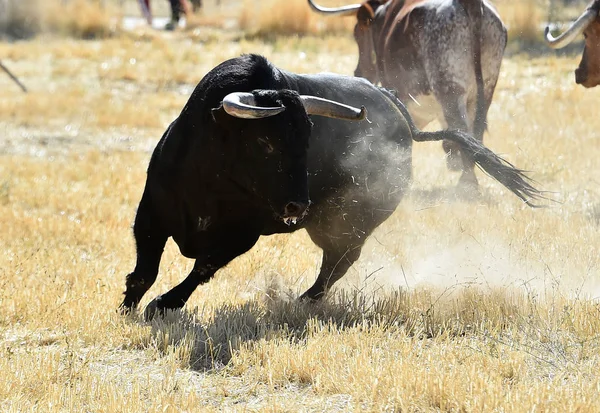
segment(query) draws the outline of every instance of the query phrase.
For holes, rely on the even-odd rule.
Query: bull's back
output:
[[[297,88],[300,94],[312,94],[316,96],[341,102],[345,104],[357,107],[364,106],[367,110],[367,118],[359,122],[350,122],[343,120],[328,119],[319,117],[313,117],[314,128],[312,133],[319,139],[324,132],[334,129],[339,136],[360,133],[372,133],[377,130],[380,137],[404,145],[411,145],[410,130],[407,122],[398,110],[375,86],[365,79],[328,73],[322,73],[314,75],[299,75]]]
[[[408,123],[397,107],[374,86],[364,79],[330,74],[304,75],[298,78],[298,91],[302,94],[311,94],[357,107],[364,106],[367,110],[367,119],[357,122],[312,116],[314,125],[309,146],[308,161],[310,195],[313,202],[323,204],[323,200],[340,196],[344,198],[353,197],[358,198],[381,199],[391,193],[400,198],[411,178],[411,160],[412,138]],[[337,188],[333,193],[330,188]]]

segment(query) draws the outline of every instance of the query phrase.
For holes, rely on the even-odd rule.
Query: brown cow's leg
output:
[[[469,133],[468,114],[467,108],[466,95],[463,91],[458,90],[454,90],[448,95],[437,97],[441,103],[445,118],[449,129],[454,129]],[[447,165],[450,170],[458,170],[462,169],[462,174],[458,185],[466,188],[470,187],[475,188],[479,185],[474,172],[474,161],[460,152],[459,148],[455,143],[445,140],[443,143],[443,148],[447,155]]]

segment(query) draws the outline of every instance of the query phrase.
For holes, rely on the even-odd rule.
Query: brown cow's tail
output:
[[[417,128],[404,104],[389,90],[380,88],[383,94],[394,103],[408,123],[414,141],[419,142],[448,140],[457,144],[462,154],[472,159],[479,168],[502,184],[531,207],[540,207],[534,201],[542,199],[547,199],[542,192],[533,187],[531,179],[527,177],[524,171],[517,168],[484,146],[482,142],[465,132],[454,130],[445,130],[434,132],[424,132]]]
[[[476,110],[473,131],[475,137],[481,141],[483,140],[483,135],[487,127],[486,110],[486,102],[481,58],[483,9],[483,0],[460,0],[470,19],[473,43],[473,55],[477,93]]]

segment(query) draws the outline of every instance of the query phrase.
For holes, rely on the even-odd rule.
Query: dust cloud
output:
[[[364,292],[401,288],[411,290],[425,288],[457,293],[465,288],[476,288],[483,291],[502,290],[544,298],[558,295],[568,297],[600,297],[600,284],[583,276],[576,278],[565,274],[586,274],[585,270],[569,271],[560,263],[525,257],[523,249],[499,239],[487,238],[476,240],[466,234],[463,240],[449,246],[442,241],[446,235],[432,226],[430,236],[411,236],[412,228],[402,228],[402,219],[412,220],[418,207],[406,199],[420,190],[409,183],[413,171],[411,150],[402,149],[396,142],[380,139],[390,135],[385,126],[374,124],[366,136],[358,135],[350,139],[352,155],[341,166],[353,175],[354,185],[345,193],[345,198],[359,203],[365,201],[376,208],[382,205],[390,209],[396,209],[396,201],[386,202],[397,196],[388,196],[396,189],[405,192],[398,209],[405,210],[400,221],[392,217],[383,222],[366,241],[360,258],[335,287],[345,289],[357,289]],[[450,185],[449,189],[438,191],[444,202],[456,203],[458,209],[462,202],[471,202]],[[356,232],[369,234],[369,228],[360,228],[360,223],[355,220]],[[446,168],[443,162],[437,168]]]
[[[552,269],[553,265],[549,265],[542,260],[533,260],[524,258],[510,246],[498,240],[486,240],[484,244],[468,239],[450,247],[438,248],[435,242],[419,242],[408,246],[402,254],[395,255],[386,250],[387,241],[375,236],[366,243],[360,259],[348,273],[348,278],[342,288],[358,289],[362,291],[395,290],[399,288],[410,291],[425,288],[450,294],[462,291],[466,288],[475,288],[484,292],[496,291],[500,289],[521,295],[533,296],[542,299],[558,296],[569,298],[600,298],[600,285],[591,279],[581,278],[570,278]]]

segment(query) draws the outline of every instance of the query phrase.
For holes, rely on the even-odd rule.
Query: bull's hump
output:
[[[338,74],[330,72],[321,72],[317,74],[305,74],[301,77],[307,78],[313,81],[319,81],[333,84],[341,88],[346,87],[351,90],[359,86],[365,86],[369,88],[373,88],[373,85],[367,80],[363,78],[343,75]]]

